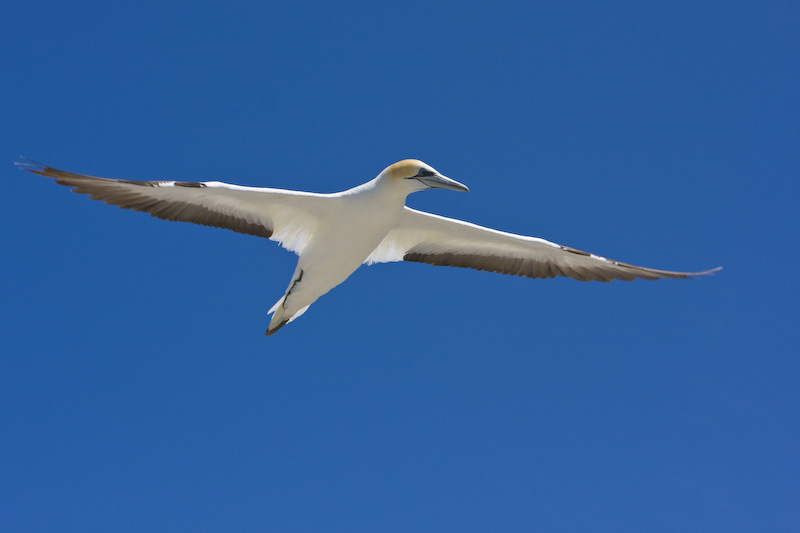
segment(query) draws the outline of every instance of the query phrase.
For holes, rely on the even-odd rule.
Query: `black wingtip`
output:
[[[41,175],[43,175],[47,169],[47,165],[20,155],[21,161],[15,161],[14,165],[21,170]]]
[[[721,266],[714,268],[704,271],[695,273],[690,277],[697,277],[701,276],[710,275],[722,270],[724,268]]]

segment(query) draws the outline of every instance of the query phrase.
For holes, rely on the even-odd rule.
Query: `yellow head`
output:
[[[440,188],[463,191],[469,190],[466,186],[441,174],[432,167],[421,161],[416,159],[406,159],[388,166],[380,175],[382,178],[389,179],[393,182],[398,183],[403,183],[411,189],[410,192],[432,188]]]

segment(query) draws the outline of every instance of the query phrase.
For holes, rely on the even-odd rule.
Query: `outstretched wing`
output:
[[[163,220],[180,221],[229,229],[236,232],[264,237],[277,241],[286,248],[299,254],[324,215],[326,195],[264,188],[238,186],[219,182],[139,181],[103,178],[68,172],[37,163],[26,161],[15,163],[24,170],[55,179],[56,183],[73,188],[73,192],[87,194],[90,198],[127,209],[145,212]]]
[[[397,227],[391,231],[365,262],[369,263],[399,261],[404,260],[435,265],[460,267],[534,278],[570,277],[582,281],[611,281],[615,279],[630,281],[635,279],[686,278],[708,274],[720,268],[699,272],[679,272],[651,269],[618,262],[541,239],[498,231],[461,221],[405,208]]]

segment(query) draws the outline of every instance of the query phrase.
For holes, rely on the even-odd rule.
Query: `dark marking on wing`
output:
[[[160,199],[151,197],[144,190],[140,193],[126,186],[133,186],[147,188],[170,187],[174,186],[192,189],[207,189],[206,183],[192,182],[149,181],[121,180],[97,177],[67,172],[34,162],[18,164],[23,170],[54,179],[58,184],[73,188],[73,192],[89,195],[91,199],[98,200],[127,209],[149,213],[153,216],[164,220],[190,222],[201,225],[224,228],[237,232],[268,238],[272,235],[273,229],[261,224],[252,222],[233,214],[221,212],[197,203]]]
[[[663,278],[684,279],[711,273],[719,269],[700,272],[676,272],[651,269],[608,260],[598,259],[590,265],[570,265],[560,264],[556,261],[518,257],[498,256],[446,252],[438,253],[415,252],[413,248],[404,255],[403,260],[441,266],[448,266],[473,269],[504,274],[535,278],[552,278],[556,276],[568,277],[581,281],[594,281],[609,282],[613,280],[633,281],[638,278],[652,280]],[[591,256],[592,254],[571,248],[561,247],[565,251],[583,256]]]
[[[534,261],[516,257],[487,256],[474,254],[462,254],[447,252],[435,254],[425,253],[417,253],[411,250],[404,255],[403,261],[419,262],[439,266],[448,266],[466,268],[504,274],[534,278],[551,278],[557,276],[569,276],[558,265],[550,262]],[[582,275],[576,279],[585,280]]]
[[[560,246],[562,250],[572,253],[585,256],[591,256],[591,254],[587,252],[565,246]]]

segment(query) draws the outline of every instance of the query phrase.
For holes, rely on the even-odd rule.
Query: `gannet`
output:
[[[468,192],[467,186],[445,176],[421,160],[407,159],[390,165],[371,181],[342,192],[326,194],[234,185],[220,182],[138,181],[105,178],[67,172],[28,160],[15,163],[24,170],[51,178],[75,192],[127,209],[146,212],[158,218],[224,228],[273,240],[299,256],[296,268],[284,294],[267,313],[273,315],[265,332],[268,336],[299,317],[319,298],[344,281],[362,264],[405,261],[466,268],[533,278],[569,277],[582,281],[600,281],[671,278],[688,278],[710,274],[722,267],[695,273],[659,270],[627,264],[537,238],[498,231],[470,223],[412,209],[405,205],[406,196],[414,192],[436,188]]]

